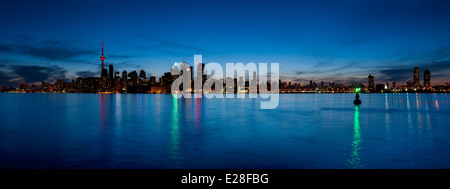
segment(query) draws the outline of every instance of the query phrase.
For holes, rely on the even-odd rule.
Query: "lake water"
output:
[[[205,99],[177,99],[169,95],[145,94],[18,94],[0,93],[0,168],[228,168],[293,168],[298,169],[337,168],[450,168],[450,99],[448,94],[361,94],[362,103],[358,108],[353,105],[354,94],[280,94],[279,108],[266,110],[260,109],[260,99]]]

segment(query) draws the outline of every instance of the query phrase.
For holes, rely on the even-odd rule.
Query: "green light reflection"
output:
[[[173,98],[172,109],[171,129],[170,134],[169,151],[170,159],[172,164],[170,166],[175,168],[180,167],[180,160],[184,158],[180,155],[180,142],[179,121],[178,104],[178,100],[175,95]]]
[[[353,149],[350,157],[347,161],[350,163],[349,167],[354,169],[362,167],[362,166],[360,163],[360,154],[359,150],[361,149],[360,145],[361,139],[360,131],[359,116],[359,107],[357,106],[355,106],[354,119],[354,132],[352,145],[352,149]]]

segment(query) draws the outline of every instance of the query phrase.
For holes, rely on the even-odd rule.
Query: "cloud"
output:
[[[212,52],[203,48],[191,45],[189,45],[165,39],[150,37],[144,35],[138,34],[136,34],[137,36],[145,38],[151,45],[149,45],[142,48],[144,48],[148,50],[162,52],[168,54],[168,55],[183,56],[199,53],[206,54],[212,54]]]
[[[408,51],[400,53],[391,56],[398,57],[400,57],[395,61],[402,62],[419,62],[417,61],[424,62],[436,62],[448,60],[450,59],[450,46],[441,46],[439,47],[427,50],[413,51]]]
[[[448,75],[450,71],[450,61],[435,61],[431,62],[420,63],[415,65],[403,66],[391,66],[379,67],[378,72],[380,74],[378,77],[378,81],[389,82],[393,81],[398,82],[404,82],[407,80],[413,80],[413,71],[414,67],[419,67],[421,80],[423,79],[423,71],[427,69],[430,70],[431,76],[434,80],[447,79]]]
[[[87,50],[76,47],[68,43],[61,41],[52,40],[48,40],[36,43],[35,42],[23,43],[20,40],[15,43],[11,44],[0,44],[0,52],[14,53],[28,55],[39,58],[43,58],[49,60],[57,60],[64,61],[71,60],[76,57],[84,55],[92,55],[97,54],[91,50]]]
[[[413,70],[413,68],[411,67],[392,67],[390,68],[386,68],[379,71],[380,76],[377,79],[384,81],[397,81],[395,82],[401,81],[412,80]]]
[[[76,76],[77,75],[80,77],[95,77],[101,74],[100,73],[100,72],[84,71],[78,71],[80,72],[76,72]]]
[[[64,61],[74,59],[72,58],[78,57],[82,55],[94,55],[95,53],[91,51],[84,50],[75,48],[74,47],[55,45],[51,45],[53,46],[46,46],[41,48],[37,47],[25,46],[22,47],[22,53],[31,55],[35,57],[46,58],[44,59],[51,60],[60,60]]]
[[[5,44],[1,44],[0,47],[0,52],[9,52],[14,50],[10,47],[10,45]]]
[[[110,58],[122,58],[123,59],[132,58],[135,56],[129,55],[121,55],[111,54],[107,56]]]
[[[67,71],[64,69],[58,66],[49,66],[29,65],[13,65],[15,66],[10,66],[8,67],[12,70],[12,74],[16,75],[18,77],[23,78],[23,82],[30,83],[46,81],[53,81],[57,79],[58,78],[64,78]]]
[[[6,72],[0,70],[0,85],[14,86],[13,85],[14,83],[9,80],[11,80],[15,78],[15,77],[10,75],[10,73]]]

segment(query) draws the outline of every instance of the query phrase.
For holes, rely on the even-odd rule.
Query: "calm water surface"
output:
[[[278,109],[261,110],[259,99],[177,99],[169,95],[141,94],[14,94],[0,93],[0,168],[303,168],[307,169],[326,168],[450,168],[450,99],[448,94],[361,94],[362,105],[358,107],[353,106],[354,94],[281,94]]]

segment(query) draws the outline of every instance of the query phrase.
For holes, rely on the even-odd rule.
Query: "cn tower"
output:
[[[102,42],[102,54],[100,58],[102,62],[101,72],[101,76],[103,77],[106,76],[106,72],[107,72],[104,68],[104,62],[105,58],[103,50],[103,39]]]
[[[104,68],[104,62],[105,58],[103,50],[103,39],[102,41],[102,54],[100,58],[102,62],[102,71]]]

